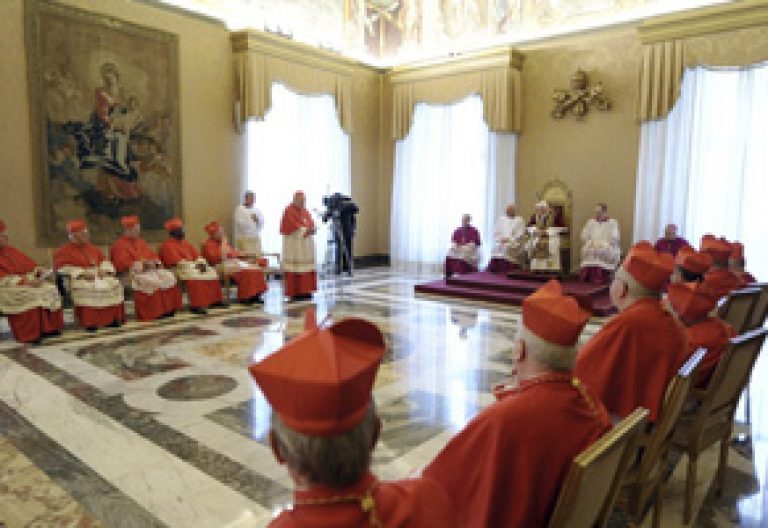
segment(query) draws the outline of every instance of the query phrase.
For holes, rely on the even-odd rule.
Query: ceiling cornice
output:
[[[467,73],[501,67],[518,70],[522,69],[524,55],[511,46],[502,46],[474,52],[458,54],[444,58],[414,62],[393,67],[388,70],[389,81],[394,84],[425,80],[444,76]]]
[[[244,30],[231,33],[230,38],[233,52],[239,52],[250,51],[295,62],[309,64],[313,66],[343,73],[348,73],[355,69],[363,68],[369,70],[380,72],[385,71],[334,51],[320,48],[296,41],[286,37],[266,32],[255,30]]]
[[[763,25],[768,24],[768,0],[743,0],[735,2],[702,8],[645,19],[638,29],[641,41],[644,44],[690,37]]]

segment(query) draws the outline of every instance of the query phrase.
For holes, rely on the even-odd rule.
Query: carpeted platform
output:
[[[527,275],[520,273],[512,273],[508,276],[487,272],[478,272],[461,275],[456,275],[446,280],[441,280],[415,285],[415,292],[422,293],[477,300],[513,305],[520,305],[523,299],[541,286],[549,278],[541,275]],[[590,311],[596,316],[607,316],[613,314],[615,310],[610,301],[607,286],[582,283],[574,280],[564,280],[562,283],[564,292],[575,297],[581,306]]]

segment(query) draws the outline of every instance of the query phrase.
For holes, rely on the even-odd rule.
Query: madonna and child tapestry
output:
[[[120,232],[119,217],[126,215],[139,215],[145,238],[156,241],[161,237],[164,220],[181,214],[181,173],[178,92],[178,40],[175,35],[44,0],[26,1],[25,23],[30,101],[32,154],[36,186],[36,212],[38,244],[52,246],[64,240],[67,219],[86,218],[94,244],[110,244]]]

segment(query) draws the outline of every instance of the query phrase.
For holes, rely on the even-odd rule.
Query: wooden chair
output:
[[[716,478],[716,492],[722,493],[729,443],[732,433],[734,416],[740,396],[748,381],[752,370],[767,333],[768,329],[760,328],[731,339],[731,344],[721,358],[709,383],[705,390],[694,389],[692,396],[696,409],[683,415],[674,433],[674,445],[688,454],[688,465],[684,514],[684,523],[690,522],[697,469],[697,462],[699,454],[716,442],[720,441],[720,454]]]
[[[763,327],[768,316],[768,283],[754,283],[749,285],[749,288],[757,288],[761,290],[761,292],[755,305],[752,312],[752,316],[745,330],[751,330]]]
[[[612,483],[622,478],[628,467],[630,460],[630,454],[634,452],[635,441],[642,431],[648,411],[643,408],[638,408],[592,445],[575,457],[563,485],[549,523],[549,528],[589,528],[593,527],[605,502],[609,496]]]
[[[657,423],[652,425],[646,433],[642,434],[638,442],[633,464],[620,484],[615,483],[613,493],[617,496],[616,504],[626,512],[630,518],[630,526],[636,527],[640,525],[649,507],[655,499],[653,522],[653,528],[659,528],[663,503],[663,494],[667,468],[667,455],[672,446],[675,428],[691,389],[699,364],[705,353],[705,349],[698,349],[679,370],[667,387],[661,411]],[[607,502],[601,516],[600,526],[606,527],[610,514],[612,499]]]
[[[742,334],[746,329],[751,320],[752,316],[753,310],[761,294],[761,289],[749,287],[733,291],[729,295],[726,301],[721,307],[718,312],[718,316],[723,320],[731,324],[738,334]]]

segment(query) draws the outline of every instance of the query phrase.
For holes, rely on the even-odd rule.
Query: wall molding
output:
[[[768,3],[764,0],[741,0],[735,2],[675,13],[647,19],[637,28],[642,44],[650,44],[658,42],[704,35],[714,33],[729,31],[768,24]]]

